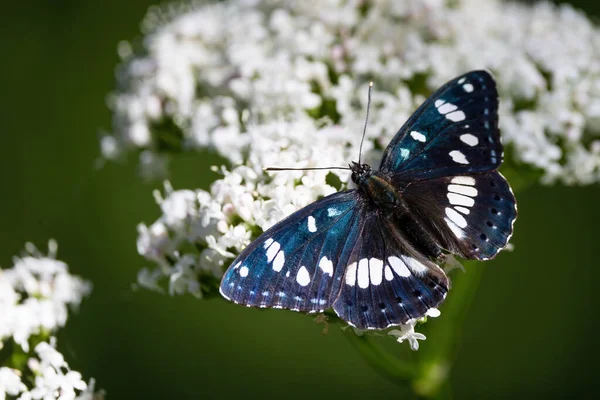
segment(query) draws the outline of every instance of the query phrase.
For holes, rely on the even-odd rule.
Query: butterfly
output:
[[[335,193],[302,208],[267,230],[243,250],[224,274],[220,287],[221,296],[236,303],[264,308],[281,308],[310,313],[320,313],[329,308],[350,325],[360,329],[382,329],[424,316],[428,310],[441,304],[449,291],[449,279],[439,265],[449,253],[468,259],[479,260],[491,259],[508,244],[517,214],[516,201],[508,182],[497,170],[502,162],[503,151],[498,124],[498,96],[494,80],[487,71],[472,71],[449,81],[424,102],[401,128],[384,151],[378,171],[368,165],[354,162],[348,165],[356,188]]]

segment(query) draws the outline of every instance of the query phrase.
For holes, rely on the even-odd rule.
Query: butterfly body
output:
[[[486,71],[473,71],[449,82],[433,94],[415,113],[399,131],[384,152],[379,170],[354,162],[349,165],[356,188],[332,194],[299,210],[266,231],[243,251],[224,274],[220,289],[222,296],[236,303],[265,308],[282,308],[311,313],[321,312],[330,307],[349,324],[362,329],[381,329],[421,317],[444,300],[449,289],[449,280],[438,264],[447,252],[471,259],[485,260],[493,257],[508,243],[516,215],[516,202],[507,182],[497,170],[503,154],[497,124],[497,95],[493,78]]]
[[[384,175],[372,170],[370,165],[353,163],[349,165],[352,172],[351,179],[357,186],[360,193],[367,197],[370,202],[372,202],[375,208],[384,210],[396,208],[400,202],[400,194],[390,180]]]
[[[358,194],[362,197],[367,209],[386,221],[395,237],[399,237],[403,234],[399,230],[405,231],[406,239],[422,254],[431,258],[438,258],[443,254],[435,239],[423,229],[422,225],[410,211],[409,205],[402,198],[402,190],[410,183],[400,182],[392,183],[391,179],[384,173],[374,170],[367,164],[360,165],[354,162],[349,165],[352,172],[351,178],[357,187]]]

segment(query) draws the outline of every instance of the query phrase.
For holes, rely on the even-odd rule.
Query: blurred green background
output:
[[[4,2],[0,19],[0,89],[1,180],[4,194],[0,202],[0,266],[11,267],[11,257],[21,251],[25,241],[32,241],[45,251],[48,238],[58,239],[60,259],[68,263],[72,271],[94,282],[94,291],[59,336],[59,344],[73,368],[82,372],[85,378],[95,377],[110,399],[153,398],[239,398],[243,396],[269,398],[353,398],[358,397],[409,398],[410,393],[372,371],[335,326],[327,336],[307,317],[289,312],[246,309],[219,300],[199,301],[190,296],[174,298],[131,288],[139,268],[147,264],[136,253],[136,226],[141,220],[150,223],[160,215],[150,192],[161,184],[143,183],[136,174],[135,161],[96,168],[99,131],[110,128],[111,115],[105,104],[105,95],[114,88],[113,70],[118,60],[115,49],[119,40],[139,37],[139,24],[152,0],[117,1],[43,0],[25,2]],[[597,243],[600,214],[600,188],[535,187],[518,195],[520,213],[513,242],[517,250],[474,268],[485,268],[484,278],[457,344],[458,354],[451,379],[456,398],[562,398],[568,396],[589,397],[598,383],[597,300]],[[171,179],[175,188],[205,187],[216,178],[207,167],[216,160],[187,154],[173,163]],[[600,15],[600,3],[580,1],[577,5]],[[391,345],[389,349],[409,358],[408,345]]]

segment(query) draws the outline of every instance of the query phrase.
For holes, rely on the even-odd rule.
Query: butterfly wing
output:
[[[425,101],[401,128],[384,152],[380,167],[381,172],[402,176],[403,180],[429,179],[437,177],[480,172],[496,169],[500,165],[503,151],[498,128],[498,97],[494,80],[487,71],[472,71],[448,82]]]
[[[385,151],[381,164],[382,171],[402,193],[408,209],[435,238],[440,247],[466,258],[484,260],[494,257],[507,243],[512,233],[512,227],[517,215],[515,198],[506,180],[496,170],[502,162],[503,152],[498,125],[498,96],[493,78],[487,71],[472,71],[448,82],[434,93],[415,113],[399,131]]]
[[[417,250],[411,247],[390,219],[394,214],[383,215],[366,206],[355,190],[333,194],[307,206],[270,228],[244,250],[226,271],[220,286],[221,295],[233,302],[250,306],[280,308],[309,312],[321,312],[332,306],[339,316],[354,326],[363,329],[379,329],[403,323],[410,319],[423,316],[429,308],[435,307],[443,300],[448,289],[448,278],[436,265],[421,256]]]
[[[280,308],[309,312],[320,312],[330,307],[338,291],[345,265],[358,240],[361,225],[359,196],[355,190],[332,194],[299,210],[269,229],[242,251],[226,272],[221,282],[220,291],[224,297],[234,302],[250,306]]]
[[[483,173],[443,177],[420,181],[410,184],[404,191],[404,200],[413,214],[423,216],[420,221],[435,238],[442,248],[468,259],[486,260],[492,258],[505,247],[513,232],[513,224],[517,215],[516,200],[506,180],[497,170]]]
[[[336,313],[355,327],[362,329],[383,329],[391,326],[405,323],[411,319],[424,316],[428,309],[436,307],[444,300],[449,286],[448,278],[442,270],[413,247],[400,229],[394,215],[390,213],[386,215],[366,210],[364,214],[364,222],[359,240],[349,257],[345,270],[339,295],[333,306]]]

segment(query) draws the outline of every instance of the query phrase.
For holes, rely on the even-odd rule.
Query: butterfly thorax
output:
[[[441,252],[438,242],[425,227],[422,221],[410,211],[399,190],[394,186],[386,175],[378,171],[373,170],[366,164],[351,163],[352,178],[362,196],[367,199],[378,214],[383,216],[391,223],[387,226],[394,231],[394,237],[402,237],[415,249],[427,257],[436,258],[440,256]]]
[[[400,204],[400,198],[399,194],[393,185],[386,176],[374,170],[367,164],[360,164],[353,162],[350,166],[352,173],[351,180],[357,185],[358,191],[368,198],[375,206],[382,208],[394,208]]]

